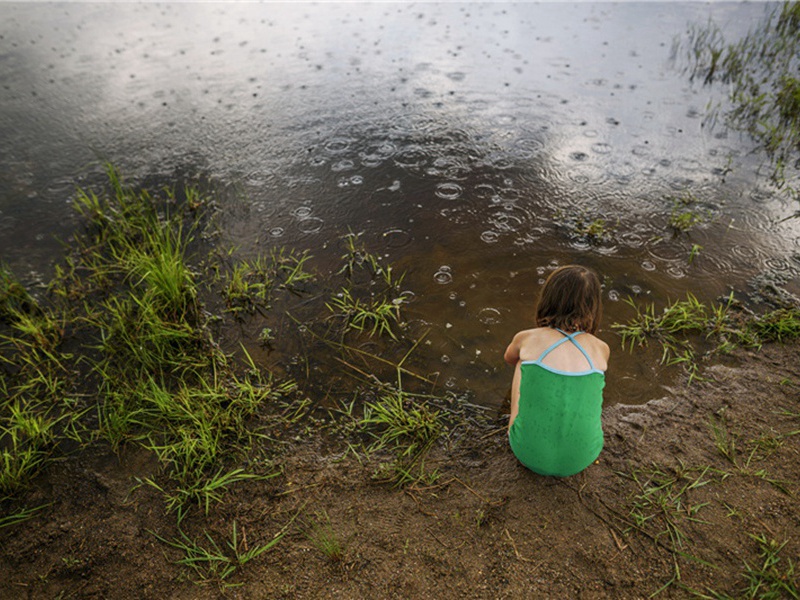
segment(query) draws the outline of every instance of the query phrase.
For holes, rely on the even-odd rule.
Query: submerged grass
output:
[[[394,388],[386,387],[380,394],[376,401],[365,403],[364,414],[359,424],[374,439],[368,449],[368,453],[384,450],[391,452],[395,456],[391,461],[381,464],[377,476],[399,486],[418,481],[433,482],[438,475],[425,469],[425,459],[430,449],[443,432],[444,428],[440,412],[428,405],[423,398]]]
[[[736,43],[727,43],[719,27],[710,22],[707,26],[691,26],[686,42],[676,42],[673,51],[675,58],[682,54],[687,61],[691,79],[702,81],[706,86],[717,82],[725,85],[728,103],[714,106],[709,120],[713,123],[722,117],[726,125],[748,132],[766,153],[772,165],[773,181],[796,198],[800,198],[797,180],[791,176],[791,170],[796,172],[800,158],[800,81],[797,70],[800,59],[800,37],[797,33],[800,22],[800,2],[787,1],[770,11],[761,23]]]
[[[13,495],[43,469],[65,439],[80,441],[104,440],[115,450],[131,442],[151,451],[159,460],[163,471],[142,481],[164,493],[166,507],[183,519],[193,504],[206,512],[234,483],[274,476],[278,472],[264,461],[256,471],[246,471],[239,466],[265,440],[258,412],[292,393],[293,385],[274,381],[249,362],[244,370],[219,349],[200,301],[201,269],[196,266],[196,234],[208,218],[202,209],[210,205],[201,191],[187,185],[180,199],[171,189],[155,194],[126,186],[115,168],[107,166],[107,192],[79,191],[74,206],[86,221],[85,229],[76,236],[72,250],[50,287],[52,306],[39,306],[4,265],[0,271],[0,359],[4,399],[0,403],[0,492]],[[304,269],[308,256],[282,250],[274,252],[270,266],[273,278],[285,289],[294,289],[311,277]],[[80,349],[72,355],[61,352],[65,341]]]
[[[224,286],[223,295],[226,301],[227,311],[240,316],[270,309],[274,289],[283,289],[294,292],[302,291],[304,285],[315,280],[316,275],[307,269],[307,263],[312,257],[306,252],[301,253],[281,247],[272,249],[269,257],[259,256],[252,260],[242,260],[234,264],[231,268]]]
[[[278,293],[305,294],[317,281],[307,253],[280,247],[254,259],[229,261],[232,253],[203,264],[203,245],[197,234],[207,223],[206,207],[211,206],[200,190],[187,186],[180,197],[170,189],[155,194],[126,186],[115,167],[108,165],[106,191],[78,191],[74,208],[86,220],[49,288],[50,303],[39,305],[4,265],[0,271],[0,389],[6,399],[0,401],[0,494],[14,496],[48,465],[66,439],[82,443],[103,442],[116,452],[133,443],[156,456],[161,469],[138,480],[141,487],[162,493],[166,510],[176,515],[180,527],[192,509],[207,514],[231,486],[277,476],[281,470],[270,461],[274,424],[282,432],[310,414],[310,399],[294,401],[296,385],[259,370],[246,352],[243,365],[219,349],[211,324],[220,318],[209,314],[200,299],[221,291],[225,311],[240,320],[269,310]],[[342,340],[349,330],[399,341],[400,312],[406,298],[399,290],[403,277],[365,248],[355,233],[344,237],[345,251],[339,273],[346,283],[327,305],[345,325],[333,341],[331,318],[319,320],[329,327],[320,339],[339,346],[343,358],[357,351]],[[381,385],[377,399],[365,405],[364,416],[350,433],[373,436],[372,452],[382,448],[396,455],[391,464],[392,480],[402,482],[435,476],[424,469],[425,456],[442,431],[440,416],[422,397]],[[398,364],[377,356],[395,369],[398,377],[410,373],[403,365],[416,343]],[[259,340],[267,345],[276,338],[269,327],[262,327]],[[378,379],[366,372],[364,378],[374,383]]]
[[[586,211],[570,212],[559,210],[554,214],[554,219],[571,234],[580,238],[588,244],[596,244],[608,242],[613,240],[615,230],[618,224],[609,222],[606,218],[587,213]]]
[[[400,323],[402,306],[408,301],[399,289],[405,275],[396,276],[391,265],[384,265],[379,257],[367,251],[356,233],[348,233],[343,239],[347,251],[341,258],[343,262],[338,274],[345,274],[348,284],[330,298],[326,306],[335,316],[343,319],[345,328],[374,335],[386,335],[393,339],[398,339],[393,327]],[[355,284],[360,274],[366,277],[366,289],[362,289]]]
[[[737,346],[758,347],[764,343],[789,341],[800,336],[800,308],[784,308],[771,311],[760,316],[749,314],[742,310],[731,294],[722,302],[707,304],[700,302],[693,294],[687,294],[686,300],[673,301],[657,313],[654,302],[640,307],[631,297],[625,301],[635,310],[635,315],[626,323],[613,323],[612,328],[620,334],[623,346],[632,352],[635,347],[646,345],[651,338],[655,340],[662,346],[662,364],[682,364],[690,375],[690,382],[699,375],[700,363],[697,340],[702,339],[711,347],[701,358],[715,354],[729,352]]]
[[[681,196],[672,198],[672,204],[671,211],[668,223],[673,232],[676,236],[682,233],[686,233],[699,224],[703,222],[707,219],[707,215],[698,208],[699,201],[692,193],[686,193]]]

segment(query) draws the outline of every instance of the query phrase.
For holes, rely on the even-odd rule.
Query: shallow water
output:
[[[129,179],[170,183],[177,177],[211,177],[224,197],[224,243],[237,245],[242,256],[252,256],[277,244],[310,250],[323,267],[332,269],[342,250],[340,238],[349,231],[360,233],[367,247],[408,272],[404,285],[414,294],[407,315],[416,332],[428,331],[424,351],[447,388],[469,391],[475,404],[499,407],[511,381],[501,353],[515,331],[527,326],[539,283],[554,266],[580,261],[596,269],[605,280],[606,325],[629,318],[628,295],[662,304],[691,292],[707,302],[734,289],[744,295],[764,273],[794,294],[800,293],[800,238],[797,221],[777,222],[795,209],[768,185],[749,140],[703,123],[711,90],[692,85],[670,58],[672,42],[692,22],[703,24],[711,17],[730,35],[741,35],[768,10],[765,4],[642,3],[516,4],[429,3],[107,4],[0,4],[0,253],[27,285],[46,280],[62,251],[55,237],[67,237],[78,223],[69,206],[76,185],[101,183],[102,161],[113,161]],[[608,403],[638,403],[661,396],[675,372],[659,367],[655,348],[630,356],[607,326],[602,336],[614,349],[606,395]],[[699,199],[708,221],[675,238],[666,224],[675,198],[689,192]],[[575,233],[569,223],[603,218],[611,232],[600,242]],[[249,330],[227,332],[232,347],[241,337],[265,365],[282,362],[288,355],[258,351]],[[688,260],[694,244],[702,246],[698,257]]]

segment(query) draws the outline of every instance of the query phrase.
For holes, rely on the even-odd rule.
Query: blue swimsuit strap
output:
[[[591,370],[595,370],[593,363],[585,349],[573,338],[585,332],[579,331],[569,334],[557,328],[554,329],[566,337],[560,339],[555,342],[544,351],[535,362],[541,364],[547,355],[553,350],[569,340],[575,347],[577,347],[586,359]]]

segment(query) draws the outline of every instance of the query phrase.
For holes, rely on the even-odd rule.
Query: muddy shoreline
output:
[[[235,520],[241,540],[251,547],[284,535],[273,548],[241,567],[221,586],[219,581],[194,582],[198,574],[176,562],[182,553],[158,541],[175,533],[175,518],[164,514],[163,497],[125,477],[100,451],[93,462],[70,456],[48,468],[22,500],[27,506],[50,503],[37,517],[0,531],[1,598],[406,598],[507,597],[645,598],[663,587],[660,596],[682,598],[713,591],[737,597],[747,589],[746,565],[758,565],[763,550],[756,538],[785,544],[778,553],[777,573],[800,553],[799,453],[800,377],[796,346],[771,344],[756,352],[739,350],[724,363],[706,369],[707,381],[673,388],[667,396],[643,406],[614,405],[603,412],[606,444],[599,463],[577,476],[563,480],[540,477],[519,466],[507,448],[501,422],[474,429],[435,448],[428,467],[440,470],[436,483],[399,489],[373,481],[376,457],[366,460],[344,452],[323,451],[322,438],[311,435],[283,446],[280,477],[235,487],[208,516],[187,517],[183,530],[227,540]],[[122,453],[125,470],[146,478],[156,466],[141,454]],[[318,542],[322,532],[339,543],[340,553],[327,553]],[[797,575],[785,577],[796,591]]]

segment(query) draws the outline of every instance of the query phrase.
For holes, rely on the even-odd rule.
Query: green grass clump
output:
[[[393,462],[382,464],[380,476],[401,485],[413,482],[435,479],[437,474],[427,472],[425,468],[425,457],[444,430],[441,413],[425,403],[423,398],[404,392],[398,389],[386,388],[376,402],[366,402],[360,426],[375,439],[368,450],[372,452],[387,449],[395,455]]]
[[[753,563],[745,561],[741,578],[745,580],[741,588],[732,594],[717,591],[707,588],[707,593],[694,592],[695,597],[711,600],[732,600],[745,598],[750,599],[773,600],[788,598],[796,599],[800,598],[800,587],[798,583],[797,563],[781,554],[789,540],[780,542],[764,534],[749,534],[750,538],[757,544],[758,559]]]
[[[697,371],[696,349],[689,338],[695,335],[713,344],[709,353],[727,352],[736,346],[756,347],[768,342],[781,342],[796,339],[800,334],[800,308],[782,308],[768,312],[760,316],[747,314],[738,310],[732,294],[723,302],[707,305],[688,293],[685,300],[678,300],[668,305],[658,314],[653,303],[640,307],[630,297],[626,302],[636,311],[636,315],[626,323],[615,323],[611,326],[622,335],[622,345],[632,351],[637,346],[645,345],[649,339],[655,339],[663,346],[662,361],[667,364],[684,363],[694,375]]]
[[[154,453],[162,469],[141,481],[164,494],[167,508],[183,519],[192,505],[208,512],[211,504],[222,499],[227,488],[239,482],[270,477],[277,473],[268,460],[261,460],[265,425],[264,408],[280,403],[295,390],[292,382],[279,382],[257,369],[250,358],[242,368],[218,348],[200,297],[211,289],[197,260],[203,245],[196,236],[208,219],[204,209],[210,204],[198,189],[186,186],[181,197],[170,189],[156,194],[126,186],[113,166],[107,166],[108,188],[103,192],[79,190],[74,206],[85,222],[50,288],[51,304],[37,304],[4,266],[0,271],[0,392],[0,493],[12,495],[19,491],[57,455],[62,441],[107,441],[114,451],[133,443]],[[272,279],[284,289],[295,289],[311,278],[304,268],[308,256],[283,250],[273,252],[269,265]],[[244,463],[260,466],[245,470]],[[74,352],[62,351],[67,344]]]
[[[555,220],[570,233],[583,239],[587,243],[594,244],[608,242],[613,239],[615,228],[615,224],[611,223],[603,217],[588,214],[584,211],[572,212],[567,212],[559,209],[554,215]]]
[[[0,319],[10,319],[13,321],[16,315],[27,314],[38,310],[38,305],[23,286],[17,279],[5,263],[0,262]]]
[[[315,279],[315,275],[307,269],[307,263],[312,257],[306,252],[301,253],[281,247],[272,250],[269,258],[260,256],[252,260],[242,260],[233,265],[224,287],[223,293],[227,306],[227,311],[237,315],[269,309],[273,291],[278,288],[296,292],[302,290],[303,286]]]
[[[800,337],[800,309],[796,308],[781,308],[767,313],[760,317],[754,319],[749,323],[749,327],[758,338],[766,342],[773,341],[781,342],[793,340]]]
[[[697,206],[697,200],[692,193],[687,193],[679,197],[672,199],[672,203],[671,212],[669,217],[668,224],[675,235],[686,233],[697,225],[706,220],[706,215],[703,214]]]
[[[800,334],[800,308],[785,308],[769,312],[759,317],[741,312],[732,294],[723,302],[707,304],[700,302],[693,294],[688,294],[686,299],[668,304],[659,314],[653,302],[639,307],[632,298],[626,301],[637,313],[626,323],[616,323],[611,326],[622,336],[622,346],[632,351],[637,346],[646,345],[651,338],[662,345],[662,364],[682,364],[690,374],[690,381],[699,374],[699,359],[698,340],[704,340],[706,346],[711,346],[701,355],[705,356],[728,352],[737,346],[758,347],[763,343],[796,339]]]
[[[342,266],[338,273],[346,276],[348,285],[332,296],[326,306],[335,316],[343,319],[346,328],[374,335],[386,335],[393,339],[398,339],[392,327],[400,322],[401,308],[408,301],[399,289],[405,275],[396,276],[391,265],[384,265],[379,257],[367,251],[363,245],[358,242],[358,235],[350,233],[343,238],[347,250],[342,257]]]
[[[311,521],[303,527],[303,533],[313,546],[323,554],[326,559],[334,563],[340,563],[344,558],[346,550],[345,542],[332,526],[329,515],[324,510],[317,513]]]
[[[247,544],[239,533],[237,524],[234,519],[229,538],[220,543],[207,531],[203,531],[203,535],[194,539],[179,528],[179,536],[168,539],[154,533],[157,539],[168,546],[179,551],[182,556],[174,562],[187,568],[193,573],[197,584],[215,583],[222,589],[239,585],[229,583],[229,578],[250,562],[273,548],[285,534],[284,530],[264,544]]]
[[[59,348],[64,332],[64,319],[32,298],[7,267],[1,266],[0,271],[0,398],[0,497],[13,495],[26,488],[34,477],[42,471],[51,460],[59,437],[80,438],[74,424],[81,416],[65,393],[68,361],[71,357],[60,352]]]
[[[326,305],[330,311],[344,318],[349,328],[368,332],[370,336],[377,334],[382,335],[387,335],[396,340],[396,336],[392,329],[392,324],[398,322],[400,315],[400,308],[404,302],[404,298],[400,297],[390,300],[383,298],[372,298],[365,301],[354,297],[349,289],[343,288],[338,294],[331,298],[331,302]]]
[[[361,273],[365,274],[369,281],[381,280],[389,288],[398,288],[405,275],[396,276],[391,265],[384,265],[377,255],[369,251],[360,239],[360,234],[350,232],[341,238],[345,247],[345,253],[341,256],[342,266],[337,274],[344,274],[349,281],[354,281]]]
[[[719,28],[713,24],[691,27],[683,51],[688,63],[691,78],[702,80],[707,86],[719,81],[725,86],[728,103],[715,106],[710,119],[715,122],[721,114],[725,124],[749,133],[766,153],[773,166],[772,177],[776,184],[798,198],[797,183],[787,176],[787,169],[796,169],[800,150],[800,81],[797,76],[798,57],[800,57],[800,38],[797,34],[800,17],[800,3],[788,1],[770,11],[761,23],[736,43],[727,43]],[[677,42],[673,53],[678,56],[681,46]]]
[[[654,338],[662,345],[662,364],[683,364],[690,373],[690,380],[697,375],[698,369],[695,349],[685,336],[693,334],[704,334],[707,338],[713,335],[719,335],[722,341],[718,349],[727,346],[730,335],[737,332],[731,328],[729,314],[732,298],[725,304],[713,305],[709,308],[692,295],[687,293],[687,299],[667,305],[661,313],[657,313],[653,302],[640,308],[630,297],[626,302],[636,310],[636,315],[625,324],[616,323],[611,326],[622,336],[622,345],[632,351],[635,346],[646,345],[649,339]]]

